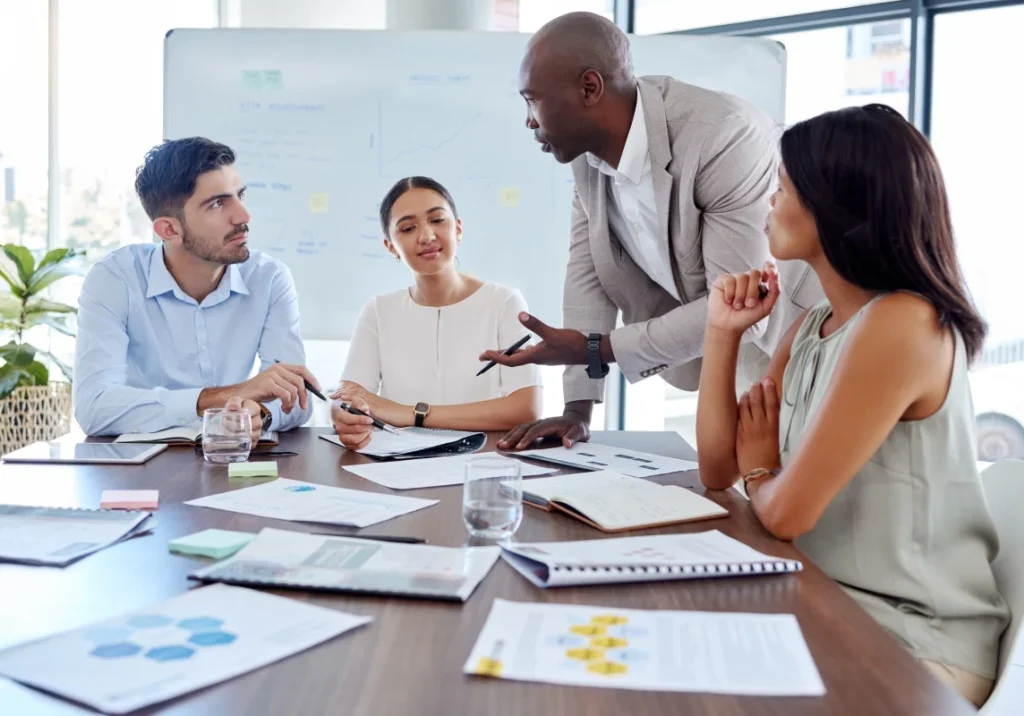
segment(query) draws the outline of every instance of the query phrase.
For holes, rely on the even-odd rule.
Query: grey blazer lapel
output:
[[[640,79],[638,84],[643,103],[648,140],[648,151],[651,164],[652,180],[662,240],[668,244],[668,256],[674,259],[675,255],[670,228],[670,213],[672,209],[672,199],[673,177],[667,168],[672,159],[664,100],[658,88]],[[687,300],[679,272],[678,262],[672,260],[671,265],[673,277],[680,299],[684,304]]]

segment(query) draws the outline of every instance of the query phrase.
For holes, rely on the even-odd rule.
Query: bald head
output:
[[[598,14],[586,12],[573,12],[555,18],[539,29],[530,39],[523,62],[547,74],[556,74],[570,79],[577,78],[588,69],[600,73],[606,85],[606,91],[631,91],[635,82],[628,38],[613,22]]]
[[[603,150],[614,156],[620,153],[623,142],[636,106],[637,81],[633,74],[628,38],[614,23],[595,13],[575,12],[558,17],[545,25],[531,37],[519,69],[519,90],[527,104],[527,125],[545,152],[550,152],[560,163],[569,163],[587,151],[598,155]]]

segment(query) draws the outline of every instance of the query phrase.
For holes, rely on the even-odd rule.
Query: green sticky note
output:
[[[258,70],[243,70],[241,74],[241,81],[243,89],[252,90],[259,90],[263,88],[263,74]]]
[[[279,90],[283,88],[283,76],[281,70],[263,70],[262,77],[264,88],[268,90]]]
[[[252,478],[257,477],[276,478],[278,474],[276,462],[270,461],[258,461],[254,462],[230,463],[228,469],[228,474],[229,478]]]
[[[221,559],[232,555],[256,538],[256,534],[216,529],[208,529],[203,531],[175,539],[169,542],[168,547],[171,552],[187,555],[193,555]]]

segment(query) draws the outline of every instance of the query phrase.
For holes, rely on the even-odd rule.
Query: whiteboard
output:
[[[200,135],[230,145],[238,155],[236,167],[247,186],[247,205],[251,213],[250,244],[286,262],[298,287],[303,338],[347,339],[363,304],[373,296],[411,285],[411,273],[385,252],[377,213],[381,199],[396,180],[414,174],[430,175],[451,190],[465,229],[459,252],[461,269],[479,278],[519,288],[536,316],[561,326],[562,287],[567,256],[572,189],[571,170],[542,152],[525,125],[525,105],[517,91],[517,71],[529,35],[487,32],[187,29],[170,31],[165,39],[164,136],[169,139]],[[684,81],[741,96],[783,122],[785,92],[785,51],[780,43],[762,38],[675,36],[631,37],[636,74],[670,74]]]

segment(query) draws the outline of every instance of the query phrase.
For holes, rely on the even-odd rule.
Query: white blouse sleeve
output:
[[[508,289],[504,303],[500,309],[498,322],[499,344],[504,350],[531,332],[520,323],[518,317],[519,313],[528,311],[527,303],[519,290]],[[498,365],[500,390],[501,397],[507,396],[520,389],[542,385],[540,369],[537,365],[530,364],[512,368]],[[531,340],[523,348],[536,342],[536,337],[531,335]]]
[[[379,328],[376,307],[376,299],[372,299],[363,308],[357,321],[341,380],[358,383],[372,393],[378,393],[381,381],[381,367],[378,332]]]

